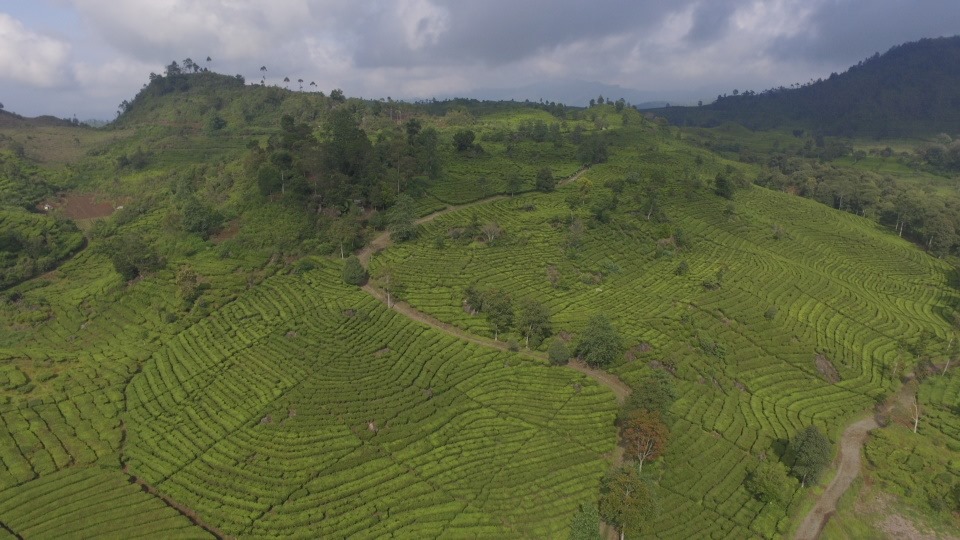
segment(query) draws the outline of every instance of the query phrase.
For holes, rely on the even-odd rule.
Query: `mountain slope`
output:
[[[878,54],[852,67],[847,71],[796,89],[777,88],[758,93],[748,92],[735,96],[723,96],[713,103],[699,107],[671,107],[654,111],[678,125],[714,126],[724,122],[737,122],[753,129],[791,128],[812,130],[830,135],[885,137],[917,136],[943,132],[954,133],[960,123],[960,36],[947,38],[927,39],[894,47],[882,55]]]

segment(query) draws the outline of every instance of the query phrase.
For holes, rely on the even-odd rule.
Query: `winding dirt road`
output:
[[[838,501],[859,474],[861,465],[861,451],[869,432],[880,426],[873,415],[849,425],[841,437],[839,457],[839,466],[836,475],[817,502],[804,519],[795,535],[795,540],[814,540],[818,538],[829,519],[835,513]]]
[[[506,195],[495,195],[471,202],[458,205],[450,205],[445,208],[418,219],[414,222],[417,226],[431,221],[443,215],[456,211],[508,198]],[[366,268],[372,255],[387,248],[392,244],[389,231],[384,231],[370,241],[370,243],[358,252],[357,256],[363,266]],[[590,169],[586,166],[573,175],[558,182],[557,187],[565,184],[574,182]]]
[[[837,509],[837,503],[861,471],[861,452],[870,431],[880,427],[875,414],[847,426],[840,439],[839,463],[837,474],[804,519],[794,536],[795,540],[815,540],[820,537],[822,531]],[[915,391],[914,386],[908,383],[903,385],[896,398],[899,403],[909,403]],[[887,407],[886,412],[891,409],[892,405]]]
[[[848,426],[841,437],[837,474],[804,519],[795,535],[796,540],[816,540],[829,519],[835,512],[838,501],[860,473],[862,448],[870,431],[879,427],[876,418],[872,415]],[[409,318],[468,342],[501,350],[508,350],[507,343],[475,335],[453,325],[446,323],[418,310],[404,302],[395,302],[389,307]],[[569,367],[593,379],[614,393],[619,404],[623,404],[631,393],[631,388],[614,375],[588,366],[575,358],[568,363]],[[382,232],[356,255],[365,269],[374,254],[387,248],[392,244],[389,232]],[[507,198],[503,194],[460,205],[453,205],[414,221],[417,225],[429,222],[445,214],[471,207]],[[370,283],[361,288],[373,297],[387,305],[387,298],[385,293]],[[623,450],[618,446],[611,459],[615,467],[623,463]],[[533,351],[520,351],[521,355],[542,360],[547,359],[545,354]],[[601,531],[604,538],[617,538],[616,531],[607,525]],[[575,181],[585,173],[587,169],[583,169],[577,173],[563,180],[558,185]]]
[[[405,302],[399,301],[391,303],[388,307],[411,319],[468,342],[505,351],[510,350],[507,343],[475,335],[453,325],[446,323],[416,309]],[[623,404],[631,392],[631,388],[614,375],[588,366],[577,360],[572,360],[568,363],[569,367],[593,379],[614,393],[619,404]],[[392,244],[390,233],[385,231],[376,237],[356,255],[365,269],[374,254],[387,248]],[[454,205],[430,214],[415,221],[417,225],[429,222],[445,214],[507,198],[503,195],[496,195],[469,203]],[[369,282],[361,289],[383,303],[388,304],[386,293]],[[546,361],[547,356],[543,353],[528,350],[517,352],[524,356]],[[576,181],[589,169],[585,168],[559,182],[557,186]],[[615,452],[615,465],[622,463],[622,452]]]

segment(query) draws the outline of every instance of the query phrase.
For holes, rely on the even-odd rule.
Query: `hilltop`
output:
[[[751,129],[802,129],[829,135],[889,138],[931,135],[942,132],[954,134],[960,122],[960,36],[944,38],[926,39],[893,47],[884,54],[875,54],[840,74],[834,73],[827,78],[796,87],[780,87],[759,92],[747,91],[721,96],[714,102],[697,107],[672,107],[655,110],[676,125],[714,127],[726,122],[737,122]]]

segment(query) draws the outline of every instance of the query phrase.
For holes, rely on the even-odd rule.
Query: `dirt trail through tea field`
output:
[[[840,441],[839,464],[836,475],[821,495],[814,506],[805,517],[794,537],[797,540],[814,540],[818,538],[826,524],[836,511],[838,501],[850,486],[855,478],[860,474],[861,464],[861,452],[870,431],[880,427],[875,414],[848,425],[844,431]],[[912,389],[912,385],[905,384],[896,397],[898,401],[907,400]]]
[[[509,347],[507,343],[475,335],[453,325],[446,323],[418,310],[403,301],[392,302],[387,306],[407,317],[468,342],[507,351]],[[567,366],[586,375],[612,391],[621,405],[631,393],[631,388],[614,375],[588,366],[581,362],[573,360]],[[388,248],[391,244],[390,233],[385,231],[376,237],[358,253],[358,259],[366,269],[373,254]],[[496,195],[465,204],[450,206],[416,220],[417,225],[429,222],[445,214],[507,198],[505,195]],[[369,282],[361,289],[385,304],[388,302],[386,293]],[[559,182],[558,186],[573,182],[580,178],[589,168],[584,168],[573,175]],[[545,354],[532,351],[520,351],[519,354],[543,360],[547,359]],[[615,459],[617,466],[622,460],[622,456]],[[619,457],[621,452],[616,453]]]

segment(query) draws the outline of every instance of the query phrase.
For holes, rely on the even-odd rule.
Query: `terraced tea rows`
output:
[[[127,477],[118,471],[108,471],[92,467],[69,469],[48,475],[20,486],[0,491],[0,520],[5,527],[0,536],[4,538],[32,538],[43,539],[76,538],[213,538],[182,515],[155,497],[143,492],[139,486],[128,481]]]
[[[170,274],[143,281],[126,289],[104,258],[85,251],[25,293],[22,308],[43,312],[44,323],[0,336],[0,354],[5,382],[0,389],[0,492],[10,497],[38,486],[58,486],[56,479],[100,467],[114,470],[124,486],[128,484],[126,475],[120,474],[120,453],[124,436],[121,419],[125,406],[123,387],[163,339],[175,334],[179,326],[163,321],[162,313],[177,311]],[[208,279],[222,271],[209,291],[212,302],[227,302],[226,291],[235,287],[234,272],[241,262],[207,265],[201,256],[191,263]],[[143,495],[145,501],[127,509],[124,520],[119,517],[109,517],[116,530],[148,523],[138,521],[138,511],[167,508],[156,497]],[[9,507],[0,521],[11,523],[32,506]],[[74,515],[68,520],[84,524],[98,523],[92,507],[83,509],[83,520]],[[172,529],[141,529],[128,531],[135,536],[152,532],[161,537],[176,534]],[[57,529],[58,533],[44,532],[32,537],[61,537],[71,529]],[[68,501],[74,495],[69,490],[60,494]],[[196,536],[204,531],[185,532],[186,536]],[[110,478],[90,482],[115,482]]]
[[[658,256],[657,242],[665,228],[648,222],[625,200],[611,223],[588,230],[576,257],[566,254],[567,193],[580,188],[572,186],[555,195],[533,195],[499,201],[443,216],[422,226],[419,242],[395,246],[372,259],[372,268],[390,264],[407,286],[406,299],[419,310],[478,334],[493,336],[484,318],[468,314],[462,307],[463,290],[472,283],[539,300],[552,310],[555,330],[577,332],[591,315],[601,311],[612,316],[631,346],[646,343],[655,351],[645,357],[674,365],[681,396],[672,409],[676,417],[662,485],[668,494],[664,507],[678,510],[664,513],[657,528],[676,538],[773,534],[783,515],[754,500],[742,486],[751,458],[812,422],[831,429],[872,405],[876,396],[889,390],[899,351],[925,328],[945,339],[948,328],[936,311],[947,303],[946,266],[856,216],[834,212],[813,202],[757,188],[739,193],[732,213],[723,209],[726,203],[710,194],[668,199],[665,211],[672,220],[667,236],[680,227],[693,245],[671,255]],[[480,223],[497,222],[506,232],[494,245],[450,243],[439,249],[432,240],[468,224],[475,214]],[[586,176],[596,187],[624,173],[626,159],[620,155],[614,165],[593,167]],[[647,370],[646,361],[626,363],[615,370],[626,381],[635,381]],[[716,278],[719,271],[723,274],[721,286],[707,289],[702,283]],[[689,273],[680,277],[674,271],[681,259],[688,263]],[[775,240],[773,225],[781,225],[787,235]]]
[[[573,371],[546,368],[512,355],[469,345],[412,323],[361,292],[340,286],[337,268],[325,263],[322,269],[301,276],[275,276],[208,319],[186,330],[157,351],[127,388],[129,442],[126,458],[130,470],[230,534],[258,536],[435,536],[440,535],[496,537],[504,535],[560,536],[576,504],[593,499],[614,440],[612,421],[616,405],[611,393]]]

